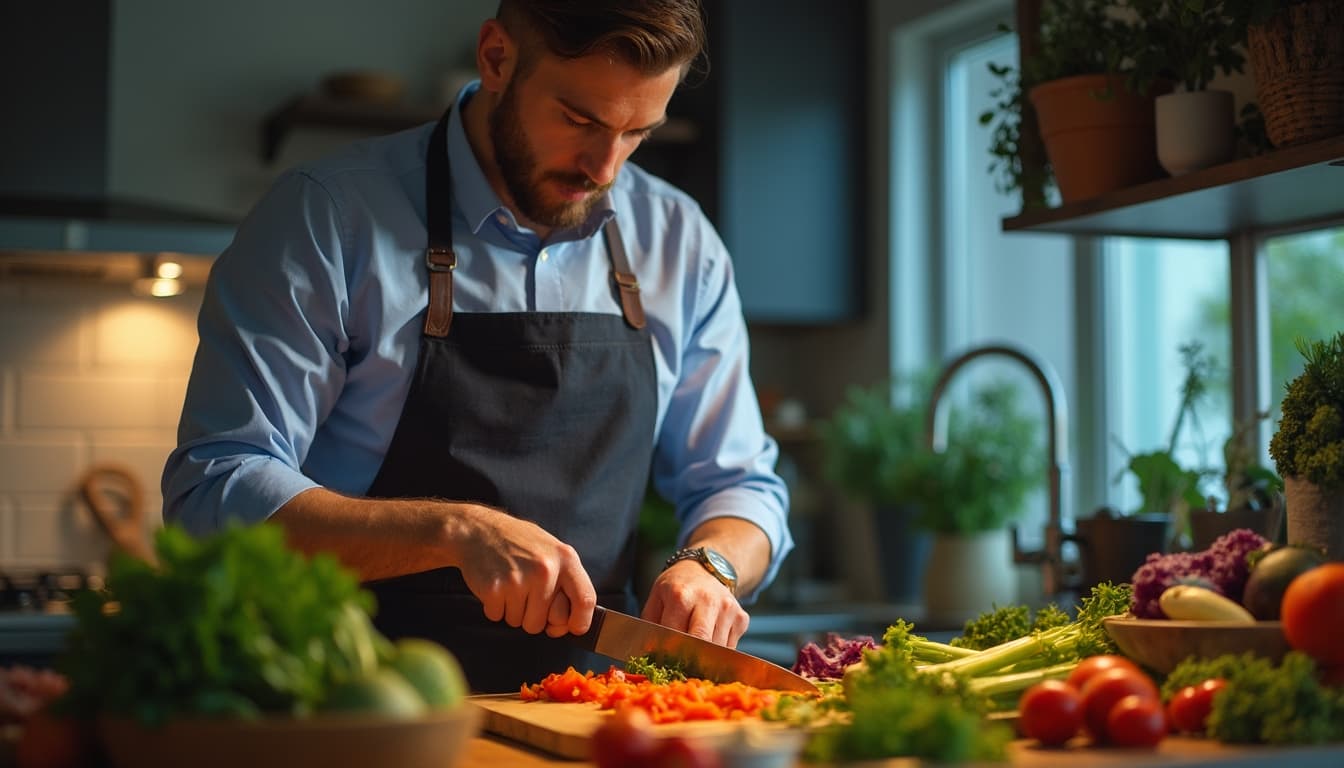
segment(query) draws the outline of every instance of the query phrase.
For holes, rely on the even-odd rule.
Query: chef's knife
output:
[[[656,663],[677,665],[689,676],[720,682],[736,681],[758,688],[813,693],[820,692],[812,682],[786,669],[762,659],[670,628],[598,606],[595,610],[591,628],[582,636],[568,636],[571,641],[582,648],[624,663],[634,657],[647,656]]]

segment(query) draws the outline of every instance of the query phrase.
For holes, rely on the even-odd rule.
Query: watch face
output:
[[[721,574],[731,580],[736,581],[736,574],[735,570],[729,562],[722,556],[718,553],[709,549],[705,549],[705,556],[711,566]]]

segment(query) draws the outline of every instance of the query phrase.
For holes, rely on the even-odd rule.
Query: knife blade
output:
[[[759,688],[817,694],[819,690],[813,683],[789,670],[765,660],[661,625],[598,606],[595,610],[592,623],[588,632],[581,636],[568,635],[569,641],[582,648],[624,663],[633,657],[648,656],[658,663],[676,664],[688,675],[718,682],[739,682]]]

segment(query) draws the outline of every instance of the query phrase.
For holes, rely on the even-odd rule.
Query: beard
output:
[[[572,228],[585,221],[611,184],[599,185],[583,174],[558,171],[539,171],[535,153],[524,130],[514,83],[510,81],[489,119],[489,130],[495,158],[507,191],[522,215],[532,222],[551,228]],[[547,199],[544,184],[552,180],[574,189],[582,189],[593,193],[579,201]]]

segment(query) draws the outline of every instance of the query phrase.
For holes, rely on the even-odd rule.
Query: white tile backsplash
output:
[[[165,458],[175,443],[176,428],[197,339],[195,324],[201,296],[199,289],[165,300],[131,297],[128,285],[12,279],[0,281],[0,569],[102,564],[109,549],[108,539],[79,496],[80,480],[95,463],[112,463],[128,468],[143,487],[148,527],[161,524],[160,478]]]

